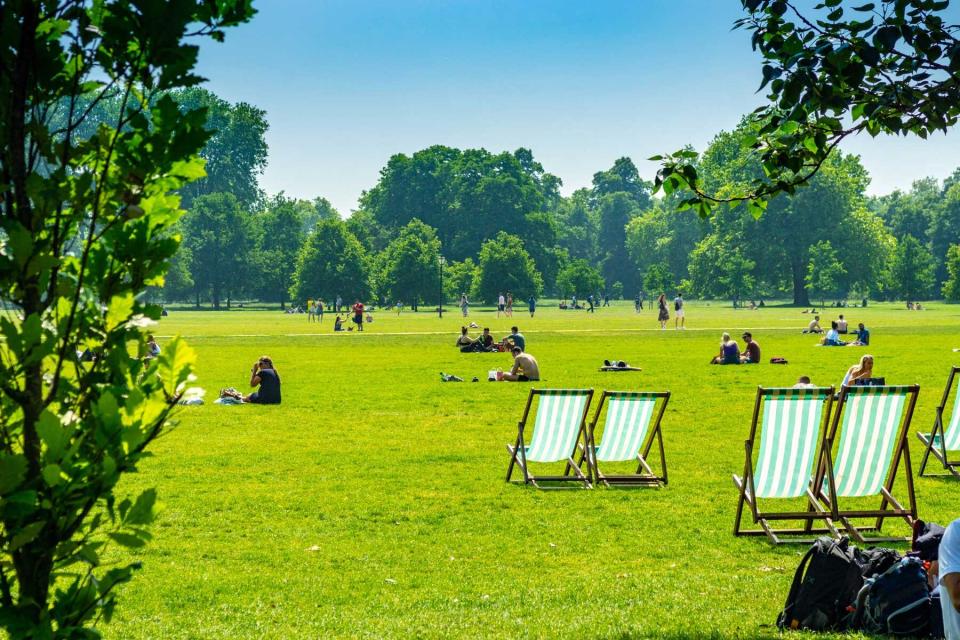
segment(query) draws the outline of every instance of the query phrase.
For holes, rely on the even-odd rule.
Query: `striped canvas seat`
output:
[[[607,485],[661,485],[667,483],[667,476],[660,421],[670,396],[670,392],[646,392],[604,391],[589,430],[591,445],[591,468],[597,480]],[[627,461],[638,463],[635,473],[623,475],[609,475],[601,472],[599,462],[622,462]],[[660,474],[655,474],[646,460],[655,439],[658,444],[660,459]],[[602,440],[598,445],[595,432],[605,406],[606,410],[602,433]]]
[[[745,444],[745,458],[743,476],[733,475],[733,481],[739,495],[734,528],[734,535],[765,535],[771,543],[794,542],[810,542],[817,533],[838,534],[826,509],[818,503],[814,489],[814,481],[823,458],[826,439],[825,431],[830,418],[834,389],[830,388],[760,388],[757,392],[750,432]],[[794,511],[784,510],[766,511],[759,502],[771,499],[796,499],[806,497],[806,508]],[[803,526],[788,528],[774,528],[775,521],[799,521]],[[742,527],[745,507],[757,528]],[[792,539],[782,536],[807,536]]]
[[[754,473],[755,496],[762,498],[792,498],[804,495],[812,478],[820,443],[824,401],[821,396],[793,394],[781,389],[782,393],[766,398],[763,409],[763,422],[760,449]]]
[[[955,392],[954,388],[954,382],[960,367],[954,366],[951,370],[945,389],[940,402],[936,409],[934,425],[930,433],[917,433],[918,438],[925,448],[920,467],[920,476],[945,475],[926,472],[926,467],[931,454],[941,463],[942,467],[955,477],[960,479],[960,460],[951,460],[948,453],[960,451],[960,392]],[[944,424],[944,413],[953,390],[954,392],[952,408],[948,424]]]
[[[863,387],[864,391],[850,396],[844,409],[840,446],[834,464],[834,479],[837,495],[843,497],[871,496],[880,494],[888,473],[901,422],[908,400],[907,388],[896,392],[883,392],[884,387]]]
[[[513,446],[506,445],[511,457],[505,480],[510,481],[515,467],[519,467],[523,474],[523,482],[542,488],[537,482],[552,482],[561,483],[576,482],[589,489],[589,479],[574,457],[578,450],[583,450],[587,446],[586,425],[586,416],[593,393],[593,389],[531,389],[518,429],[517,439]],[[529,466],[530,462],[537,463],[549,463],[566,462],[563,475],[546,476],[533,474]],[[532,410],[535,412],[532,434],[524,433]]]
[[[919,390],[918,385],[908,386],[865,386],[843,387],[828,437],[831,448],[837,439],[837,431],[841,431],[836,455],[826,474],[819,496],[829,507],[834,520],[839,520],[852,538],[861,543],[904,540],[903,536],[894,537],[864,536],[864,532],[879,533],[886,518],[894,517],[903,519],[908,526],[913,527],[917,514],[907,434]],[[878,509],[850,508],[846,499],[876,496],[882,501]],[[902,463],[908,504],[904,507],[892,492]],[[861,519],[872,519],[872,524],[853,523]]]
[[[567,459],[575,449],[578,435],[590,397],[584,391],[544,390],[541,394],[531,443],[525,450],[525,459],[535,462],[557,462]]]

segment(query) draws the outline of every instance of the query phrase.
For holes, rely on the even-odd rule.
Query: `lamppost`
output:
[[[438,258],[439,273],[440,279],[439,300],[438,309],[438,317],[442,319],[443,310],[442,306],[443,298],[443,267],[446,261],[444,256],[440,255]]]

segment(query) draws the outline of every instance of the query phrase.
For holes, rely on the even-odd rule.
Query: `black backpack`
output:
[[[873,634],[890,634],[896,636],[918,637],[929,634],[931,615],[931,602],[926,573],[922,561],[917,558],[907,557],[895,564],[882,574],[867,580],[858,595],[854,623],[855,628]]]
[[[894,549],[878,547],[873,547],[863,550],[857,550],[857,559],[861,566],[861,573],[864,580],[881,575],[902,559],[901,554]]]
[[[777,626],[782,629],[804,629],[823,631],[837,628],[847,614],[848,608],[854,601],[863,583],[861,571],[854,549],[849,547],[849,540],[845,537],[838,541],[824,537],[818,539],[804,557],[797,569],[783,610],[778,617]]]

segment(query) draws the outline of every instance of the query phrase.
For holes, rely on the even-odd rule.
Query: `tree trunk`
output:
[[[213,305],[215,310],[220,310],[220,290],[219,285],[214,284],[212,291],[212,299]]]
[[[793,287],[793,301],[795,305],[806,307],[810,305],[808,293],[805,281],[805,275],[802,262],[798,260],[793,260],[791,264]]]

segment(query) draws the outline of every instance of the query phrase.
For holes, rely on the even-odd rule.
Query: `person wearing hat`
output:
[[[744,332],[742,336],[745,343],[745,347],[740,357],[743,364],[758,363],[761,361],[761,352],[759,344],[752,339],[752,334],[749,332]]]

